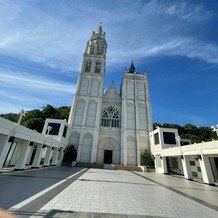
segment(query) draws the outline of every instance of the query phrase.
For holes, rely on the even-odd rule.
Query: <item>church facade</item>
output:
[[[124,72],[120,91],[119,93],[113,83],[104,93],[104,80],[106,64],[106,58],[107,44],[102,27],[101,25],[95,33],[94,30],[90,39],[89,39],[84,53],[81,71],[78,78],[76,91],[70,113],[68,122],[71,126],[70,145],[74,145],[77,150],[77,162],[86,163],[108,164],[141,165],[141,154],[146,148],[149,149],[149,132],[153,130],[152,124],[151,105],[149,94],[148,82],[146,74],[137,73],[133,64],[131,66],[128,71]]]

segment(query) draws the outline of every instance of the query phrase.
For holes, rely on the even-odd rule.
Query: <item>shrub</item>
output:
[[[63,160],[63,162],[71,163],[71,162],[76,160],[77,152],[74,146],[75,145],[69,145],[71,146],[67,146],[66,149]]]
[[[149,151],[147,150],[149,149],[145,149],[141,156],[141,165],[153,167],[154,166],[154,162]]]

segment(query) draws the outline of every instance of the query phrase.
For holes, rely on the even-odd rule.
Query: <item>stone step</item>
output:
[[[120,170],[133,171],[142,172],[142,171],[141,167],[135,166],[128,166],[120,165],[116,165],[114,166],[116,170]]]
[[[113,164],[104,164],[103,167],[105,169],[109,169],[114,170],[115,169]]]
[[[99,164],[85,163],[78,163],[78,162],[74,165],[77,167],[90,168],[94,168],[103,169],[103,164]]]

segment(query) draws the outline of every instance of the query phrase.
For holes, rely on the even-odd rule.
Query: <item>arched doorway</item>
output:
[[[116,140],[111,137],[107,137],[100,141],[99,144],[97,152],[97,163],[104,164],[120,164],[120,147]]]

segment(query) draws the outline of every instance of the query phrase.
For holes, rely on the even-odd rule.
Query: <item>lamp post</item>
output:
[[[218,137],[218,124],[215,126],[211,126],[212,130],[212,131],[216,132],[216,133]]]
[[[49,135],[49,134],[52,129],[51,125],[50,127],[49,125],[47,128],[47,134],[45,135]]]
[[[17,124],[20,125],[21,121],[24,115],[25,116],[27,113],[27,111],[24,111],[23,109],[18,113],[20,114]]]

